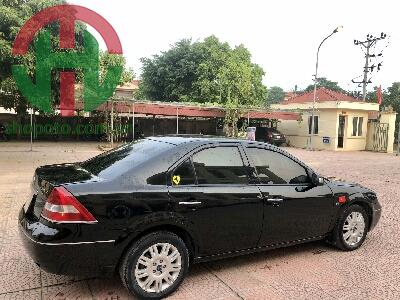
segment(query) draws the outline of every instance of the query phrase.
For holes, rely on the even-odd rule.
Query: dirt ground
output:
[[[351,181],[355,181],[375,190],[383,207],[383,214],[379,224],[368,236],[364,244],[359,250],[349,253],[339,251],[321,242],[317,242],[245,256],[192,266],[189,271],[189,275],[179,289],[170,299],[369,299],[400,299],[400,245],[398,241],[400,234],[400,158],[393,155],[368,152],[331,152],[321,151],[311,152],[299,149],[287,148],[287,150],[307,163],[324,175],[336,176]],[[17,215],[29,192],[29,185],[35,168],[40,165],[83,160],[100,153],[95,143],[37,143],[31,153],[27,143],[7,142],[0,145],[0,299],[129,299],[128,295],[117,277],[113,279],[84,278],[53,275],[40,270],[24,252],[18,234]]]

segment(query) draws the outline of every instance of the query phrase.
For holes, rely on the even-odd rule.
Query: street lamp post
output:
[[[314,151],[312,136],[313,138],[315,124],[314,123],[315,105],[316,97],[316,93],[318,77],[318,70],[319,56],[319,52],[321,47],[324,42],[334,34],[338,32],[339,30],[343,28],[343,26],[338,26],[333,32],[323,39],[318,48],[316,58],[316,63],[314,79],[314,83],[313,100],[312,112],[311,123],[310,142],[310,149]]]

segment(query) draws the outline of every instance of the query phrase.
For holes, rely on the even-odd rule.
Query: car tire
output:
[[[134,242],[124,256],[120,265],[120,276],[123,283],[130,293],[141,299],[161,299],[173,293],[180,285],[187,273],[189,265],[189,254],[186,246],[182,239],[173,233],[165,231],[158,231],[147,235]]]
[[[331,242],[338,248],[345,251],[352,251],[358,249],[363,243],[366,237],[368,231],[369,223],[369,218],[364,208],[360,206],[355,204],[348,207],[344,209],[340,215],[336,225],[333,231]]]

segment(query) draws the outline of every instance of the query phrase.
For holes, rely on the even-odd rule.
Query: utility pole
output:
[[[366,90],[368,78],[368,74],[369,70],[368,68],[369,60],[369,51],[371,46],[371,42],[369,41],[367,41],[366,51],[365,60],[364,70],[363,83],[363,101],[365,101],[366,97]]]
[[[375,37],[370,34],[367,35],[367,40],[364,41],[354,40],[354,45],[359,45],[365,49],[365,61],[363,73],[363,80],[360,82],[356,82],[353,78],[352,82],[355,83],[362,84],[363,90],[363,101],[367,100],[366,99],[366,92],[367,84],[372,83],[370,79],[368,79],[368,73],[373,71],[376,67],[378,71],[379,71],[382,64],[381,62],[376,66],[375,65],[369,66],[369,62],[371,57],[373,57],[382,56],[382,52],[376,55],[374,54],[370,54],[370,48],[376,45],[377,42],[386,38],[387,36],[386,34],[382,32],[380,36],[381,37]]]

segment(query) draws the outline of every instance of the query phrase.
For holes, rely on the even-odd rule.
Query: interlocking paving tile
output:
[[[170,296],[169,299],[213,299],[240,299],[225,283],[218,279],[212,274],[201,264],[199,265],[195,265],[191,267],[188,277],[184,281],[177,292]]]
[[[125,300],[132,299],[136,299],[129,295],[127,291],[122,285],[121,281],[117,277],[112,279],[100,279],[88,280],[88,284],[94,300],[112,299]]]
[[[384,300],[389,299],[400,299],[400,290],[399,279],[398,276],[396,280],[390,280],[383,279],[371,281],[367,283],[362,282],[355,286],[350,286],[345,289],[335,291],[330,293],[335,299],[351,300],[354,299],[372,299],[376,300],[380,299]]]
[[[38,287],[38,289],[34,289],[21,291],[3,294],[0,294],[0,300],[36,300],[41,299],[41,291]]]
[[[0,260],[0,293],[3,293],[28,289],[37,288],[41,286],[40,281],[40,271],[39,269],[30,258],[24,255],[23,257],[16,259],[4,259]]]
[[[339,177],[349,181],[355,181],[376,191],[383,206],[382,218],[378,226],[369,234],[362,248],[352,252],[342,252],[322,242],[317,242],[250,255],[192,266],[186,279],[178,290],[169,299],[296,299],[400,299],[400,244],[398,240],[400,229],[400,158],[392,155],[367,152],[342,152],[338,153],[319,151],[312,152],[287,147],[288,151],[297,156],[322,174]],[[96,143],[36,143],[35,148],[36,152],[25,152],[29,147],[24,143],[10,143],[1,143],[0,154],[0,236],[0,299],[52,299],[132,299],[122,285],[118,277],[110,279],[89,279],[55,275],[40,271],[25,252],[18,234],[17,216],[19,211],[29,194],[29,186],[34,169],[40,165],[63,162],[84,160],[99,153]]]
[[[85,277],[73,276],[66,276],[53,274],[42,271],[40,275],[41,275],[41,280],[43,288],[44,287],[49,286],[62,284],[66,283],[70,283],[76,281],[80,281],[85,279]]]
[[[80,282],[76,282],[72,283],[59,285],[48,287],[43,287],[42,292],[42,298],[45,300],[80,300],[93,299],[92,295],[86,282],[81,280]]]
[[[39,275],[35,274],[26,274],[16,273],[17,274],[8,273],[10,274],[0,275],[0,294],[30,289],[39,288],[40,286],[40,279]]]

